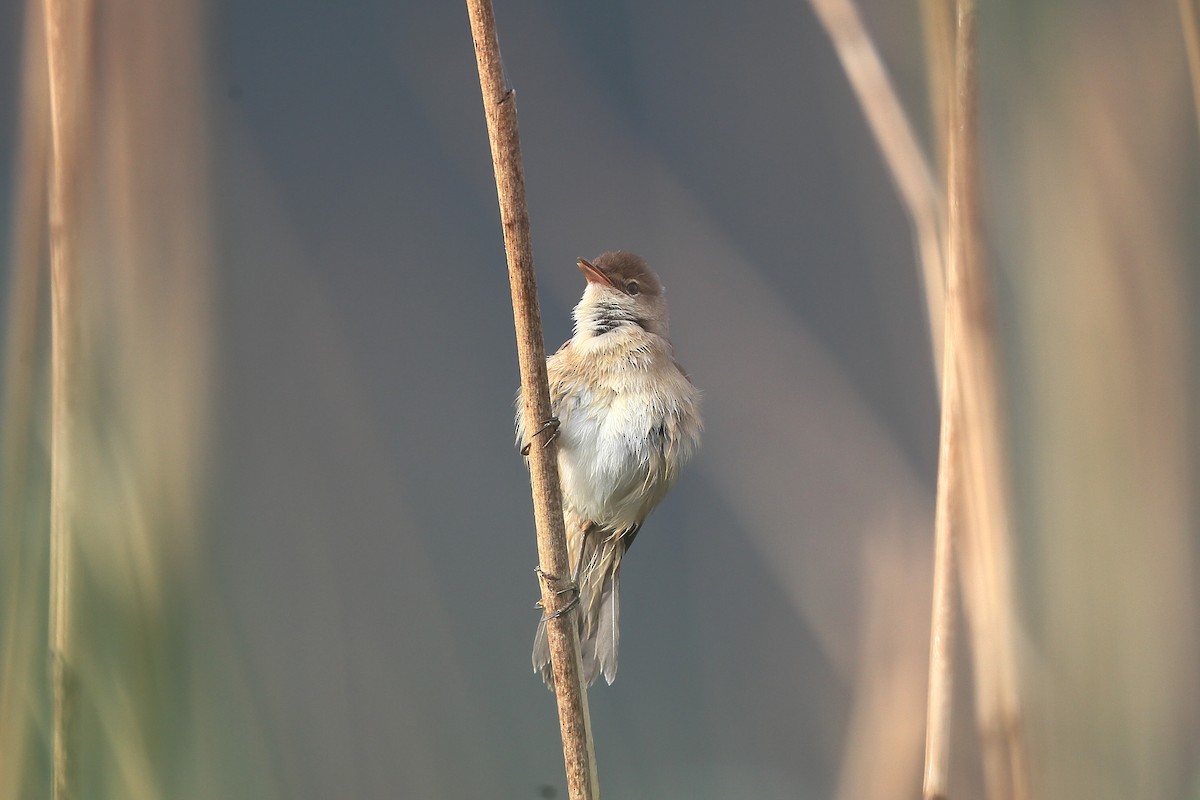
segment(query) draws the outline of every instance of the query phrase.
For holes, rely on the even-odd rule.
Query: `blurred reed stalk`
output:
[[[1182,30],[1186,48],[1188,66],[1193,94],[1193,106],[1197,117],[1198,131],[1200,131],[1200,0],[1178,0]]]
[[[1003,441],[995,325],[991,309],[982,224],[977,69],[977,20],[974,0],[957,0],[953,92],[950,108],[949,159],[949,291],[956,379],[961,418],[960,459],[939,463],[939,482],[949,478],[948,470],[960,473],[952,479],[962,486],[965,517],[958,553],[972,647],[976,695],[976,714],[980,730],[987,795],[991,800],[1024,800],[1029,794],[1022,716],[1017,683],[1015,612],[1011,573],[1011,535],[1007,462]],[[956,412],[943,406],[943,415]]]
[[[877,51],[852,0],[810,0],[813,7],[829,35],[866,116],[914,226],[920,256],[934,363],[942,388],[942,417],[935,515],[935,543],[932,616],[927,704],[926,749],[923,781],[925,798],[943,798],[948,789],[953,708],[955,633],[957,601],[953,536],[962,488],[957,471],[950,466],[958,464],[960,419],[957,357],[960,326],[950,320],[957,290],[949,287],[947,256],[954,242],[943,239],[945,206],[931,170]],[[922,0],[932,108],[939,152],[949,143],[950,86],[953,46],[946,0]],[[940,163],[944,171],[950,156],[945,155]]]
[[[505,83],[491,0],[467,0],[492,156],[510,278],[525,418],[529,420],[548,420],[552,418],[544,346],[534,269],[514,94]],[[570,800],[598,800],[600,795],[585,687],[583,683],[576,618],[579,610],[570,608],[573,592],[566,591],[570,572],[557,463],[557,444],[552,438],[544,444],[536,442],[528,449],[541,574],[542,608],[550,620],[547,626]]]
[[[66,800],[72,796],[71,727],[74,701],[71,624],[73,531],[77,491],[73,477],[79,409],[79,373],[80,327],[78,294],[80,222],[78,218],[88,77],[88,60],[91,17],[89,0],[46,0],[44,6],[51,123],[51,145],[49,203],[51,284],[51,424],[50,595],[49,642],[52,688],[52,796],[57,800]]]
[[[954,465],[960,462],[960,437],[961,415],[958,349],[961,332],[957,314],[959,281],[947,262],[945,287],[947,312],[941,338],[943,355],[941,377],[941,422],[935,508],[935,543],[926,727],[926,745],[922,795],[928,800],[948,797],[950,776],[958,597],[955,569],[955,536],[962,523],[962,487]],[[949,193],[951,92],[954,69],[953,15],[950,0],[922,0],[921,4],[930,109],[938,174]],[[948,221],[946,253],[954,252],[954,229]],[[931,328],[936,349],[939,331]]]
[[[810,0],[835,46],[913,222],[921,258],[935,362],[943,390],[935,528],[935,565],[924,787],[926,798],[946,797],[949,775],[954,663],[953,651],[956,598],[954,568],[959,567],[971,636],[978,718],[989,798],[1027,798],[1028,782],[1016,672],[1014,599],[1012,595],[1007,463],[1002,444],[995,336],[989,303],[978,181],[979,160],[974,2],[959,0],[952,13],[947,0],[923,0],[922,9],[936,146],[949,189],[949,222],[943,222],[943,206],[927,162],[852,0]]]
[[[830,38],[869,124],[912,223],[920,262],[927,311],[929,316],[934,365],[939,377],[943,370],[940,342],[944,316],[945,255],[943,251],[944,209],[933,175],[880,57],[853,0],[809,0]]]
[[[944,369],[942,378],[941,419],[935,513],[935,545],[927,707],[925,762],[923,780],[923,794],[926,800],[943,800],[948,797],[954,689],[957,597],[954,569],[956,529],[961,525],[961,479],[957,467],[962,464],[959,441],[962,418],[961,410],[959,342],[962,336],[960,314],[960,263],[954,254],[958,239],[953,203],[951,209],[946,303],[947,313],[944,335]]]

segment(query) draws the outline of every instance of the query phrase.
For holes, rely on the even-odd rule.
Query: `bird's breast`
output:
[[[696,401],[694,388],[671,362],[672,370],[616,369],[556,382],[553,399],[559,422],[559,464],[565,502],[585,518],[616,528],[642,522],[657,505],[698,443],[699,421],[695,415]]]

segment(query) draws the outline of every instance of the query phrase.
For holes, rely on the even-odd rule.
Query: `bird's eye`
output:
[[[640,292],[640,288],[639,284],[635,281],[631,281],[626,285],[626,290],[627,294],[631,296],[637,296]]]

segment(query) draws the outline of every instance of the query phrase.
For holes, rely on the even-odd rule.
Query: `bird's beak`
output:
[[[584,258],[577,259],[577,265],[583,273],[588,283],[595,283],[612,288],[613,284],[598,268]]]

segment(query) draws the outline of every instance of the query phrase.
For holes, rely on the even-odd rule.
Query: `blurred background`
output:
[[[89,123],[80,148],[80,392],[73,594],[80,798],[566,798],[554,700],[531,669],[536,554],[528,479],[511,431],[517,370],[504,252],[469,26],[463,3],[111,1],[96,9],[87,71]],[[606,798],[917,798],[924,741],[938,412],[928,324],[909,223],[833,50],[807,4],[583,3],[517,0],[496,6],[507,77],[516,89],[543,321],[550,350],[570,336],[570,312],[584,285],[574,259],[623,248],[645,255],[667,285],[676,353],[704,393],[705,445],[624,562],[621,676],[589,693],[601,783]],[[1200,147],[1178,9],[1172,2],[1069,0],[980,4],[986,215],[1010,452],[1022,694],[1035,797],[1200,798],[1200,716],[1196,417],[1200,236]],[[0,244],[5,252],[0,728],[0,797],[48,797],[49,695],[46,661],[49,405],[49,292],[45,222],[48,113],[41,3],[0,3]],[[863,0],[862,10],[911,117],[933,151],[919,4]],[[952,796],[983,793],[965,635],[961,639]]]

